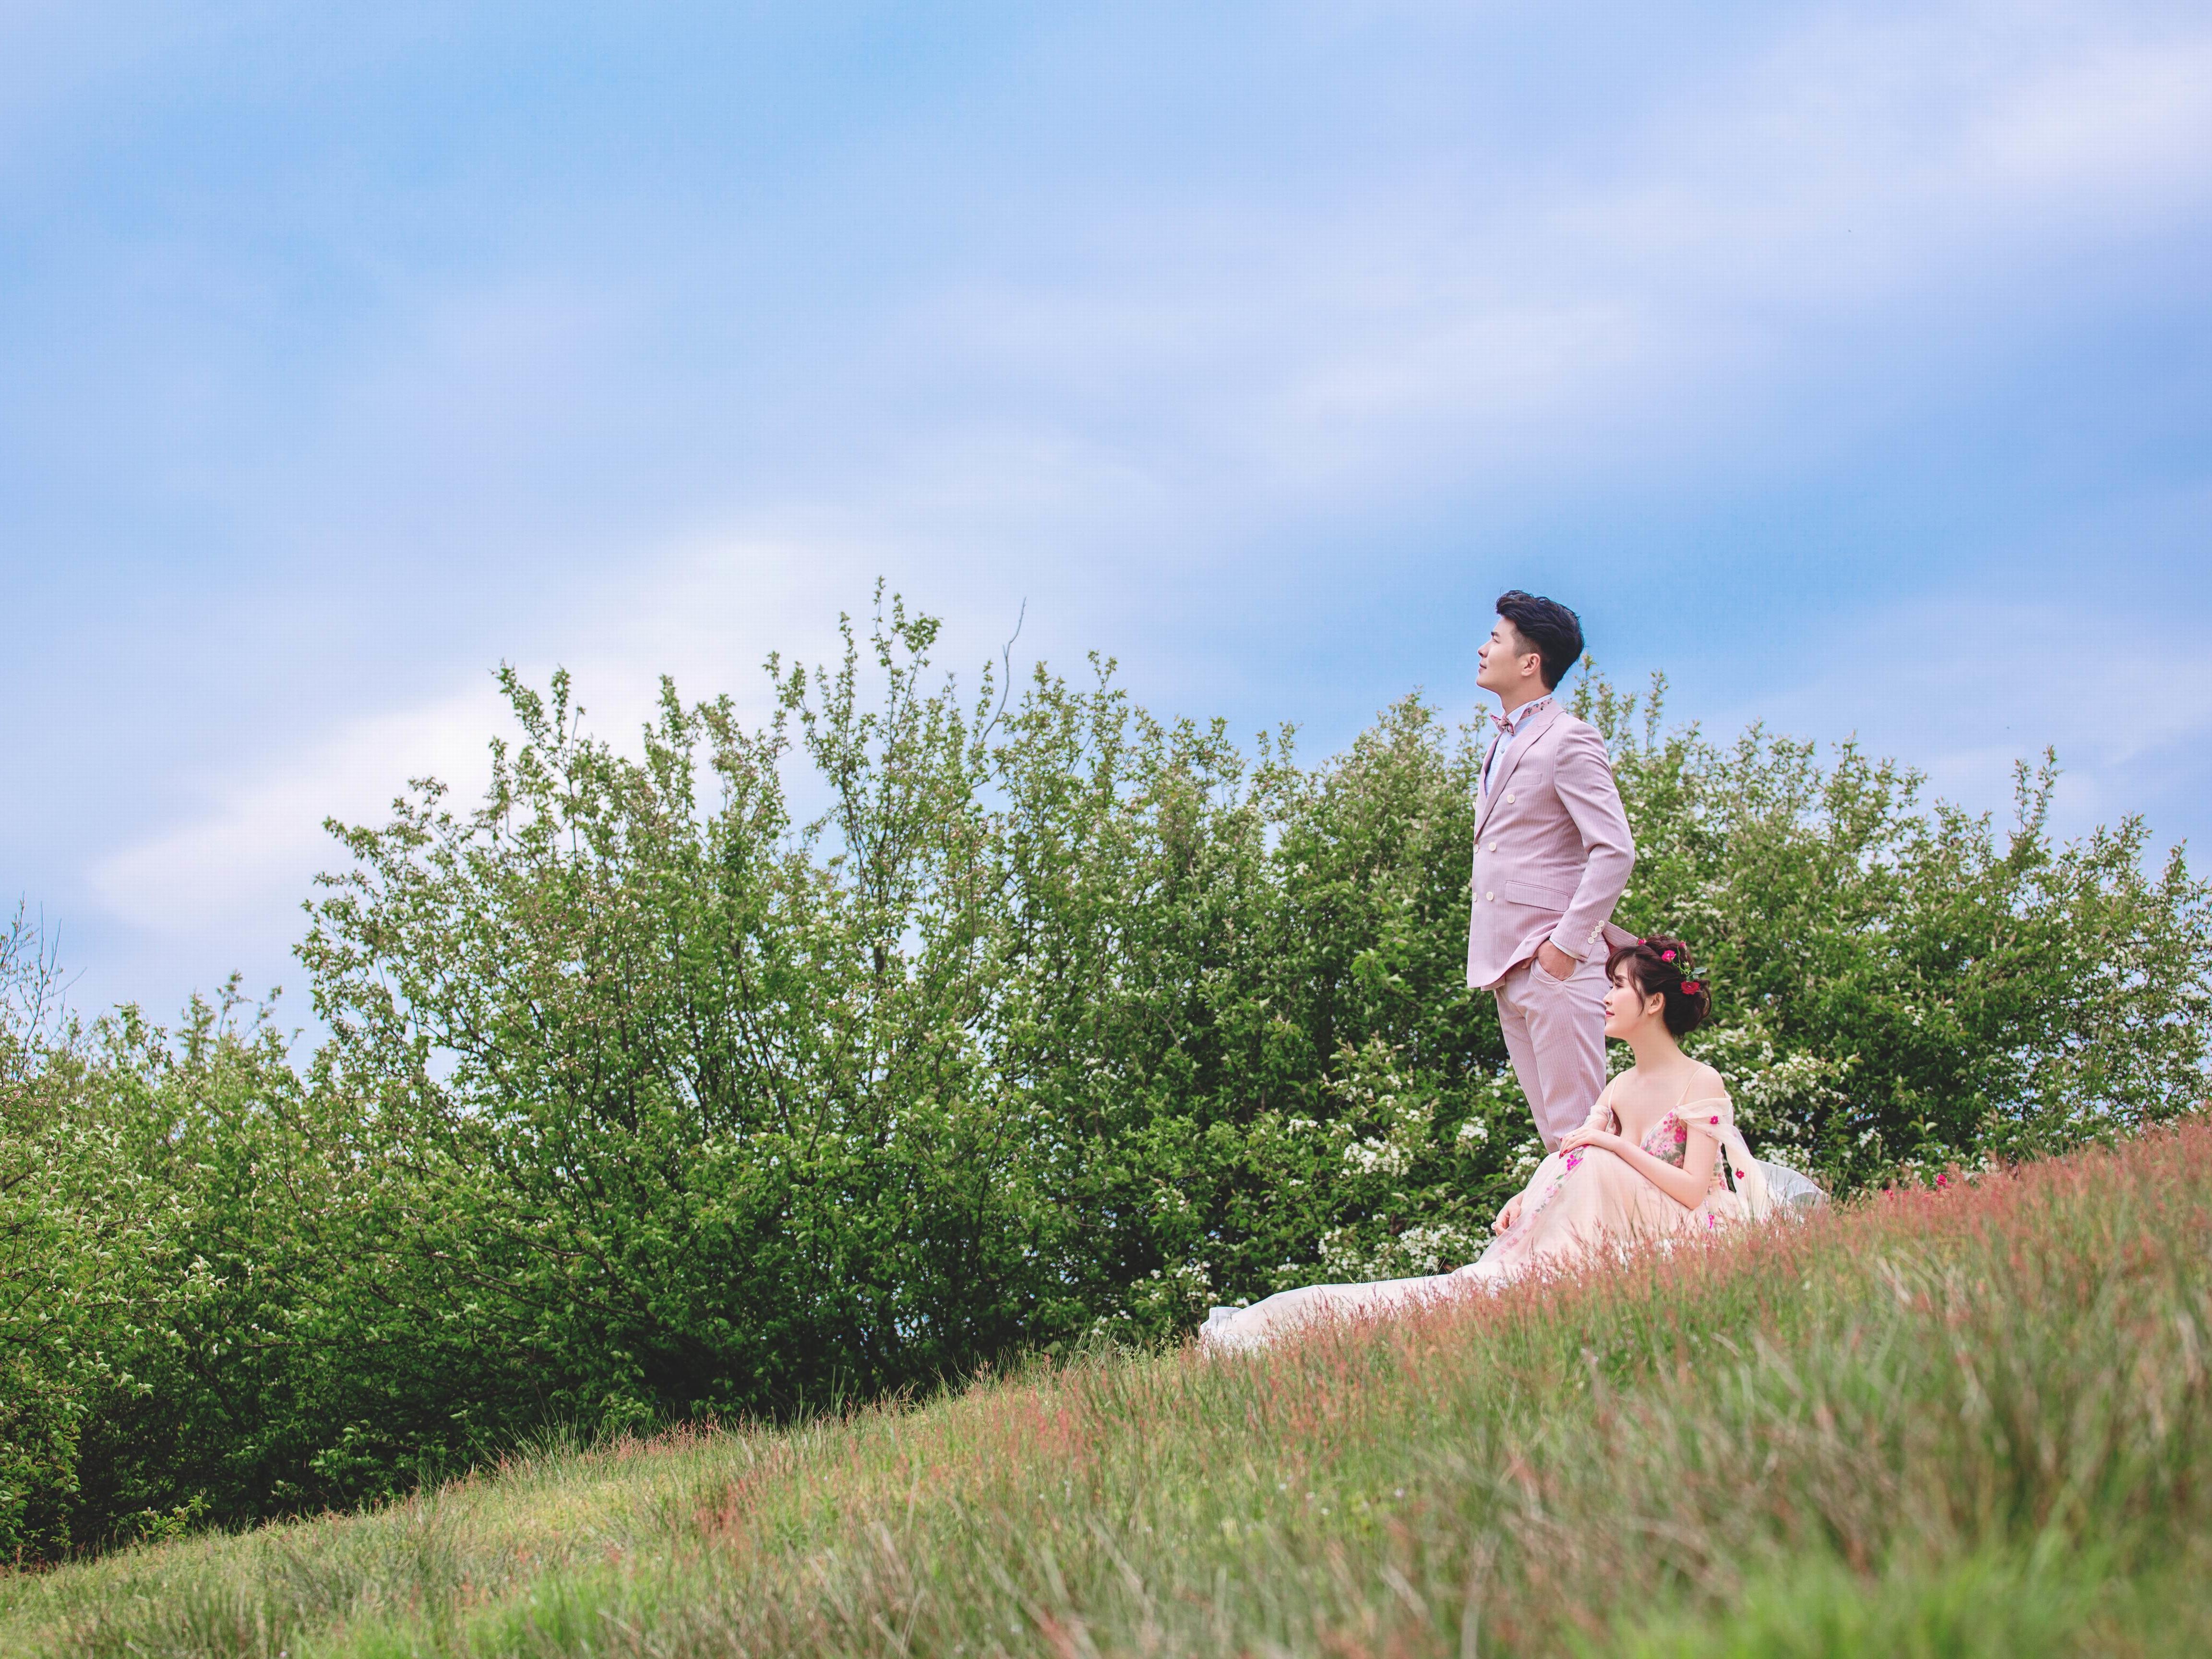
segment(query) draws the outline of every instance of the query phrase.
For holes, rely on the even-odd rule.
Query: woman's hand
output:
[[[1571,1132],[1562,1139],[1559,1150],[1562,1153],[1586,1147],[1594,1147],[1609,1151],[1619,1156],[1626,1152],[1626,1143],[1621,1136],[1606,1130],[1586,1125]]]
[[[1516,1193],[1504,1206],[1493,1223],[1493,1232],[1501,1235],[1510,1231],[1517,1221],[1522,1210],[1524,1194]]]

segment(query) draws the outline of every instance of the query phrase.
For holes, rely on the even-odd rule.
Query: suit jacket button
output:
[[[1485,897],[1486,902],[1494,901],[1496,896],[1494,891],[1486,892]]]
[[[1505,804],[1513,804],[1515,799],[1514,794],[1509,793],[1504,797]]]

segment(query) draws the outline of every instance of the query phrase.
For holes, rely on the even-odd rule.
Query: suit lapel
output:
[[[1533,716],[1521,731],[1516,733],[1497,775],[1492,778],[1484,795],[1476,828],[1478,840],[1496,804],[1524,757],[1562,713],[1556,702]]]

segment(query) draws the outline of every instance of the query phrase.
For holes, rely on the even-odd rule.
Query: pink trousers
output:
[[[1555,980],[1532,959],[1516,965],[1494,989],[1504,1040],[1517,1079],[1528,1099],[1546,1152],[1555,1151],[1561,1138],[1585,1121],[1605,1083],[1603,1000],[1607,986],[1602,951],[1583,957],[1566,981]]]

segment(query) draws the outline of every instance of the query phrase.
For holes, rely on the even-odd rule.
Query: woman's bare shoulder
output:
[[[1693,1069],[1690,1086],[1690,1098],[1730,1098],[1725,1079],[1716,1068],[1701,1061],[1692,1061]]]

